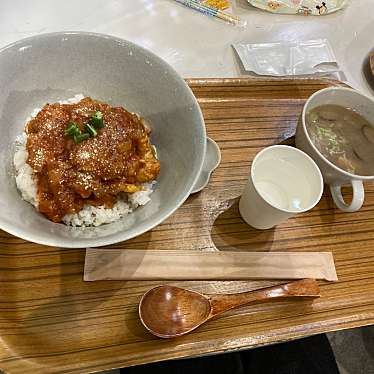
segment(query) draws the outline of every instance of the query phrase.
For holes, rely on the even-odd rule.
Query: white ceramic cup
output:
[[[312,157],[319,167],[322,173],[325,183],[329,185],[333,199],[337,207],[343,211],[348,212],[355,212],[361,208],[364,200],[364,192],[363,181],[374,180],[374,176],[359,176],[345,171],[335,165],[325,158],[314,145],[310,138],[306,128],[306,114],[314,108],[322,105],[331,104],[338,105],[356,110],[359,114],[363,115],[366,119],[374,121],[374,100],[352,89],[340,87],[331,87],[316,92],[308,99],[304,107],[301,118],[297,127],[296,136],[296,146]],[[341,187],[345,185],[351,185],[353,190],[353,199],[349,205],[345,202],[341,192]]]
[[[276,145],[264,149],[258,153],[253,161],[249,178],[239,202],[239,210],[242,217],[248,224],[257,229],[268,229],[297,214],[305,212],[313,208],[319,201],[323,192],[323,179],[320,170],[311,157],[296,148],[283,145]]]

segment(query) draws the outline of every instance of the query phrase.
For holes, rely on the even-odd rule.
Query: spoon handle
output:
[[[277,298],[300,297],[319,297],[320,293],[318,283],[313,279],[302,280],[293,282],[248,292],[233,294],[211,295],[205,295],[209,298],[211,305],[211,310],[209,318],[211,318],[226,311],[255,302],[262,302]]]

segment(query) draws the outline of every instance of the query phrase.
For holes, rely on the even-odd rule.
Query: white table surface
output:
[[[210,18],[170,0],[0,0],[0,48],[19,39],[42,33],[67,30],[90,31],[114,35],[134,42],[151,50],[166,60],[184,77],[236,77],[245,74],[231,46],[232,42],[258,42],[328,38],[332,45],[338,60],[347,77],[348,82],[355,87],[367,93],[374,94],[363,73],[363,64],[370,51],[374,49],[374,0],[353,0],[348,9],[327,16],[315,17],[277,15],[258,10],[248,5],[245,0],[232,0],[234,13],[247,20],[246,28],[234,27],[214,18]]]
[[[258,10],[248,5],[245,0],[232,0],[234,13],[247,20],[246,28],[233,27],[215,19],[210,18],[169,0],[0,0],[0,47],[23,38],[38,34],[59,31],[89,31],[109,34],[132,41],[151,50],[167,61],[184,77],[236,77],[244,74],[240,64],[231,47],[232,42],[262,42],[326,38],[330,40],[338,60],[347,77],[349,83],[367,93],[374,94],[362,72],[363,64],[370,51],[374,49],[374,0],[352,0],[352,4],[345,10],[334,14],[320,17],[314,17],[275,15]]]

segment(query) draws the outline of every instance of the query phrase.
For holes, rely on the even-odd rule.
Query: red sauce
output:
[[[150,130],[146,128],[140,118],[120,107],[112,107],[104,103],[86,97],[77,104],[48,104],[26,125],[28,158],[27,162],[33,169],[37,180],[39,211],[55,222],[60,222],[65,214],[78,213],[86,203],[93,205],[104,205],[110,209],[121,192],[135,192],[142,189],[141,183],[153,181],[159,175],[160,165],[154,154],[149,140]],[[70,122],[76,123],[84,133],[84,124],[89,122],[92,117],[97,111],[102,112],[105,126],[98,130],[97,136],[76,144],[73,139],[64,135],[65,130]]]

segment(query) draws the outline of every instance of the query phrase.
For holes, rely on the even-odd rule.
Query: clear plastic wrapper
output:
[[[239,43],[233,45],[241,60],[246,71],[255,73],[259,75],[276,76],[289,76],[319,74],[329,74],[339,72],[339,68],[333,51],[327,39],[318,39],[299,42],[290,42],[268,43],[253,44]]]

